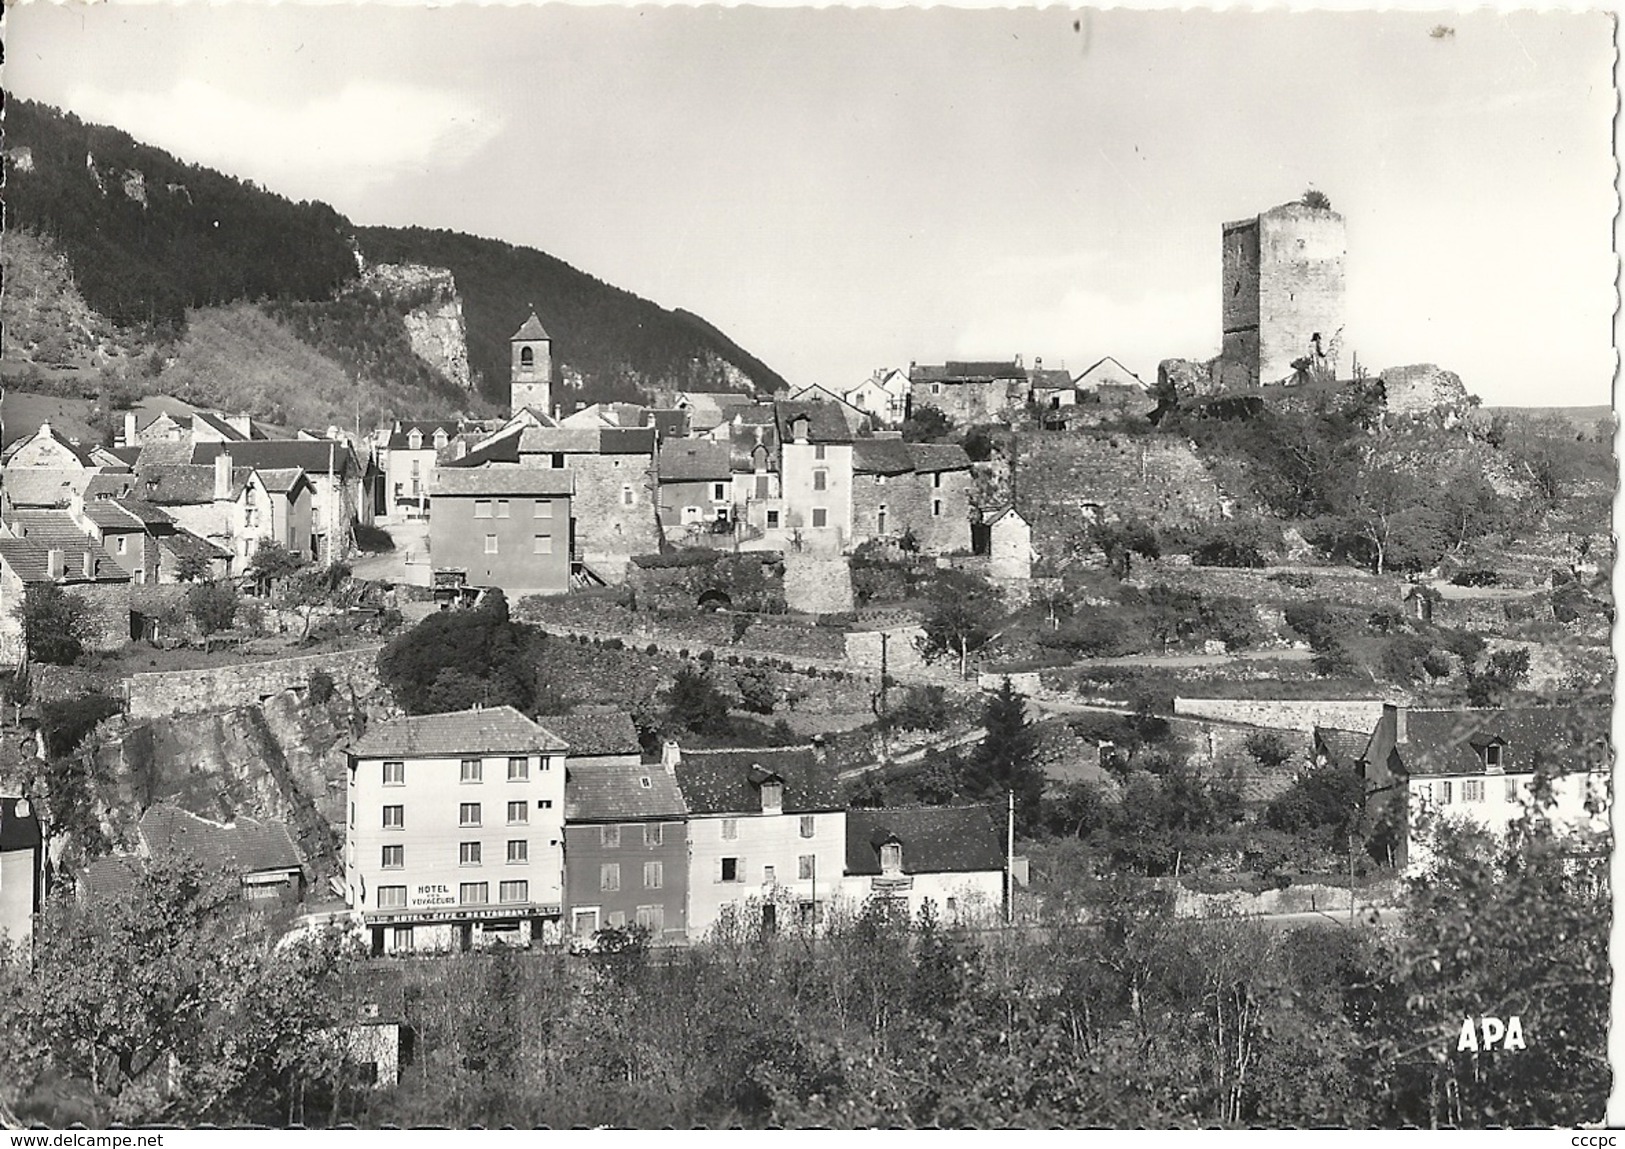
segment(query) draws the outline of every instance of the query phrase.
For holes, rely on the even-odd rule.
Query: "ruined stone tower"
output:
[[[525,408],[531,408],[544,414],[551,414],[551,391],[552,369],[550,337],[533,311],[511,340],[510,414],[514,414]]]
[[[1223,338],[1220,365],[1226,383],[1253,386],[1291,380],[1300,375],[1293,362],[1309,359],[1311,376],[1335,376],[1337,348],[1344,323],[1346,241],[1343,216],[1328,209],[1291,202],[1251,218],[1222,225]]]

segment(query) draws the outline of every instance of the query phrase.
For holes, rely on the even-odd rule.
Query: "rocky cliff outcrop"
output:
[[[362,284],[404,307],[403,317],[413,353],[449,380],[466,389],[471,386],[467,344],[467,331],[462,302],[452,273],[446,269],[413,264],[379,264],[366,269]]]
[[[1383,390],[1386,410],[1390,415],[1409,416],[1438,416],[1446,426],[1452,426],[1466,418],[1473,405],[1460,377],[1433,364],[1417,364],[1383,369],[1379,376]]]

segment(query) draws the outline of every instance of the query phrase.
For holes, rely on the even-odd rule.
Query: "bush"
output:
[[[1285,611],[1285,619],[1289,626],[1308,641],[1312,648],[1318,651],[1329,648],[1334,642],[1343,641],[1361,634],[1366,630],[1360,613],[1352,608],[1321,600],[1289,605]]]
[[[1306,572],[1283,571],[1268,575],[1268,580],[1297,589],[1304,590],[1311,589],[1315,583],[1314,576]]]
[[[122,705],[118,699],[98,693],[79,696],[71,699],[48,701],[41,705],[40,729],[45,742],[47,754],[54,758],[60,758],[73,753],[96,725],[105,719],[121,713]]]
[[[1464,587],[1494,587],[1500,584],[1499,575],[1494,570],[1485,568],[1477,568],[1460,572],[1450,580],[1453,585]]]
[[[1379,669],[1384,676],[1394,682],[1410,684],[1419,681],[1425,674],[1435,677],[1440,677],[1427,669],[1427,660],[1435,654],[1426,640],[1414,635],[1396,635],[1383,645]],[[1448,674],[1448,658],[1444,665]]]
[[[193,583],[186,592],[187,610],[198,630],[204,636],[230,629],[235,621],[239,603],[237,590],[229,581]]]
[[[940,685],[908,687],[903,693],[901,701],[890,710],[889,720],[895,728],[928,732],[939,732],[947,728],[949,717],[945,689]]]
[[[335,691],[335,681],[330,673],[322,669],[318,669],[311,672],[307,680],[307,692],[310,703],[317,705],[324,705],[332,699]]]
[[[24,638],[29,657],[36,661],[57,665],[73,665],[83,654],[82,638],[88,623],[88,607],[79,595],[64,591],[54,583],[27,584],[24,592],[22,615]]]
[[[1058,630],[1041,635],[1038,640],[1040,645],[1059,647],[1087,657],[1118,657],[1143,651],[1148,644],[1145,635],[1125,617],[1086,608],[1087,612],[1069,621]]]
[[[766,669],[739,670],[735,675],[735,684],[741,699],[742,708],[754,713],[771,714],[776,707],[780,694],[780,687],[776,674]]]
[[[1449,653],[1443,649],[1433,648],[1422,658],[1421,667],[1431,678],[1436,679],[1448,677],[1454,671]]]
[[[394,539],[386,529],[376,526],[354,521],[352,525],[353,536],[357,549],[365,553],[389,553],[395,550]]]
[[[640,568],[651,570],[687,568],[711,565],[723,557],[721,552],[705,548],[690,548],[637,556],[634,556],[631,561]]]

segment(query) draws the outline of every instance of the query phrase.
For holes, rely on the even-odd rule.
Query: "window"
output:
[[[802,815],[799,820],[799,829],[800,837],[809,839],[814,837],[815,831],[815,817],[811,815]]]
[[[767,885],[774,885],[776,882],[776,867],[773,865],[765,865],[763,868],[763,882]]]
[[[508,760],[508,780],[529,780],[529,758],[525,756],[511,756]]]
[[[535,360],[534,349],[528,346],[520,348],[520,364],[522,368],[533,368]]]
[[[659,905],[638,907],[635,914],[636,924],[652,933],[664,932],[664,907]]]
[[[899,843],[886,843],[881,846],[880,853],[881,870],[885,874],[898,874],[902,868],[902,849]]]
[[[121,555],[126,553],[127,538],[121,535],[116,537],[116,552]]]
[[[496,502],[496,518],[510,518],[510,500],[503,499]]]
[[[934,472],[932,478],[932,485],[934,489],[940,489],[942,485],[942,472]]]
[[[1439,783],[1439,800],[1442,805],[1447,805],[1452,803],[1452,782],[1447,780]]]
[[[761,787],[761,795],[763,813],[777,813],[782,809],[783,787],[781,782],[768,781],[763,783]]]
[[[887,506],[881,505],[878,510],[876,518],[876,532],[879,534],[884,534],[886,528],[887,512]]]
[[[957,911],[957,900],[953,897],[948,897],[945,901],[946,912],[951,916],[955,915]]]
[[[815,470],[813,473],[813,491],[825,491],[827,487],[828,472],[824,470]]]
[[[481,843],[477,841],[463,842],[459,844],[459,866],[479,866],[482,862],[482,856]]]
[[[616,825],[605,825],[600,828],[601,848],[618,848],[620,844],[620,827]]]
[[[738,828],[737,819],[722,819],[721,828],[721,838],[724,840],[733,840],[737,839],[738,833]]]
[[[551,555],[553,551],[553,541],[551,535],[534,535],[533,540],[533,555]]]
[[[614,929],[620,929],[625,927],[625,915],[624,911],[612,911],[607,914],[606,919],[606,927]]]
[[[459,807],[459,825],[464,826],[481,826],[481,808],[479,803],[461,803]]]
[[[643,870],[643,886],[647,889],[660,889],[663,885],[663,862],[654,861],[644,863]]]
[[[460,763],[460,781],[464,783],[477,783],[482,781],[482,760],[477,758],[463,758]]]
[[[385,869],[399,869],[404,868],[404,845],[384,845],[382,849],[381,867]]]
[[[932,511],[933,517],[941,517],[942,511],[942,501],[939,499],[933,499],[932,504]]]
[[[528,901],[528,881],[522,880],[504,881],[499,884],[499,897],[501,902],[507,904],[522,903]]]
[[[538,518],[551,519],[553,516],[553,510],[551,501],[543,499],[539,499],[534,501],[534,512],[533,517]]]
[[[552,469],[564,469],[566,465],[565,454],[561,452],[556,452],[551,455],[551,463]]]
[[[1485,759],[1487,767],[1494,769],[1502,769],[1502,745],[1492,744],[1485,748]]]
[[[600,890],[606,892],[614,892],[620,890],[620,867],[618,863],[605,863],[600,865]]]
[[[382,826],[386,829],[404,829],[404,805],[385,805],[382,809]]]
[[[474,516],[476,519],[492,517],[492,500],[475,500],[474,505]]]
[[[826,445],[819,444],[814,446],[814,456],[816,461],[824,461],[826,458]]]
[[[408,437],[409,443],[409,449],[414,451],[422,449],[422,435],[419,430],[415,429],[410,432]],[[415,474],[418,464],[418,460],[413,460],[412,464]]]
[[[815,528],[824,528],[827,524],[827,510],[824,508],[814,508],[812,512],[812,526]]]
[[[738,857],[726,857],[721,859],[721,874],[720,881],[725,882],[733,882],[741,880],[739,861]]]
[[[481,905],[489,903],[488,882],[472,882],[459,884],[459,905]]]
[[[713,483],[712,501],[717,502],[726,501],[727,496],[726,491],[726,485],[722,483]]]
[[[553,809],[553,799],[540,799],[537,804],[539,809]]]
[[[356,806],[354,802],[349,803],[349,812],[348,825],[354,829],[356,822]]]
[[[409,926],[398,926],[393,928],[392,935],[392,952],[404,954],[412,953],[414,948],[413,935],[413,928]]]
[[[1483,802],[1485,795],[1485,783],[1481,780],[1465,780],[1462,784],[1462,801],[1470,803]]]
[[[548,756],[543,756],[538,759],[539,768],[542,772],[546,772],[550,770],[551,766],[551,760]]]
[[[936,395],[940,395],[941,391],[941,384],[935,382],[931,384],[931,394]]]
[[[484,536],[484,554],[499,554],[498,536],[489,534]]]
[[[798,880],[813,880],[816,875],[816,855],[800,855],[798,859]]]
[[[622,506],[630,506],[633,504],[633,488],[629,485],[623,485],[621,494]]]
[[[756,499],[765,499],[769,497],[769,479],[765,474],[756,476],[754,485],[755,493]]]
[[[383,778],[383,784],[387,786],[394,785],[404,785],[404,761],[387,761],[382,764]]]
[[[887,480],[887,476],[883,474],[875,474],[875,481],[876,485],[885,485]]]
[[[506,848],[506,864],[528,864],[528,840],[518,839],[520,840],[508,840]]]
[[[1518,800],[1519,794],[1518,783],[1516,779],[1508,778],[1505,784],[1505,799],[1510,802]]]
[[[644,835],[644,845],[649,846],[658,846],[662,844],[662,828],[660,824],[646,824],[643,831]]]
[[[779,527],[780,521],[780,513],[776,510],[768,510],[766,513],[766,526],[771,529],[775,529]]]
[[[406,887],[402,885],[395,885],[391,886],[380,886],[376,889],[378,909],[393,909],[404,908],[406,904]]]
[[[507,803],[507,824],[512,825],[528,824],[528,805],[524,800],[512,801]]]

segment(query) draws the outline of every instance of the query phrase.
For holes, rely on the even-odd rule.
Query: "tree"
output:
[[[926,405],[915,408],[903,424],[901,429],[903,440],[910,442],[937,442],[948,436],[953,428],[952,421],[939,409],[933,406]]]
[[[537,665],[550,640],[510,620],[505,598],[499,591],[487,591],[473,609],[437,612],[389,642],[379,656],[379,677],[409,714],[435,713],[474,705],[508,705],[529,712],[536,698]]]
[[[1339,548],[1368,564],[1375,574],[1381,575],[1389,565],[1418,570],[1437,562],[1444,548],[1438,515],[1430,503],[1436,494],[1432,484],[1390,465],[1373,461],[1359,470],[1351,484],[1342,492],[1341,506],[1333,528],[1333,545],[1338,543],[1337,535],[1343,535]]]
[[[743,708],[753,713],[772,714],[780,698],[780,685],[776,674],[768,667],[741,668],[733,675]]]
[[[33,583],[26,586],[21,607],[24,639],[29,657],[37,661],[57,665],[72,665],[83,655],[83,639],[89,625],[88,607],[82,597],[63,590],[56,583]]]
[[[307,564],[303,558],[272,540],[264,540],[259,544],[248,566],[246,573],[260,592],[264,593],[277,584],[301,570]]]
[[[1466,689],[1469,704],[1476,707],[1499,706],[1528,679],[1530,667],[1530,654],[1527,648],[1514,648],[1496,651],[1490,655],[1484,668],[1478,671],[1468,668]]]
[[[1120,578],[1126,578],[1131,572],[1131,556],[1135,553],[1152,560],[1161,555],[1160,542],[1155,528],[1142,520],[1131,518],[1115,523],[1100,524],[1092,531],[1095,543],[1105,554],[1112,570]]]
[[[986,645],[993,638],[997,609],[988,598],[973,594],[962,596],[944,594],[936,597],[927,616],[922,621],[921,649],[925,659],[932,660],[946,656],[957,657],[959,678],[965,677],[968,654]]]
[[[698,734],[725,735],[732,729],[727,699],[708,675],[685,664],[677,673],[667,693],[666,724],[668,729],[688,731]]]
[[[972,794],[986,798],[997,798],[1011,792],[1015,794],[1017,827],[1025,835],[1031,835],[1042,822],[1041,801],[1045,775],[1039,760],[1039,741],[1037,732],[1027,718],[1025,698],[1016,692],[1007,676],[987,703],[982,717],[986,734],[967,764],[965,780]]]
[[[199,553],[187,553],[180,557],[176,570],[178,581],[185,583],[200,582],[209,579],[211,572],[211,563],[207,556]]]
[[[238,595],[235,587],[229,582],[196,582],[187,589],[186,600],[188,612],[202,635],[207,636],[216,632],[230,629],[234,622],[238,607]]]
[[[1332,205],[1328,197],[1323,193],[1311,187],[1304,192],[1301,202],[1304,206],[1320,210],[1330,210]]]

